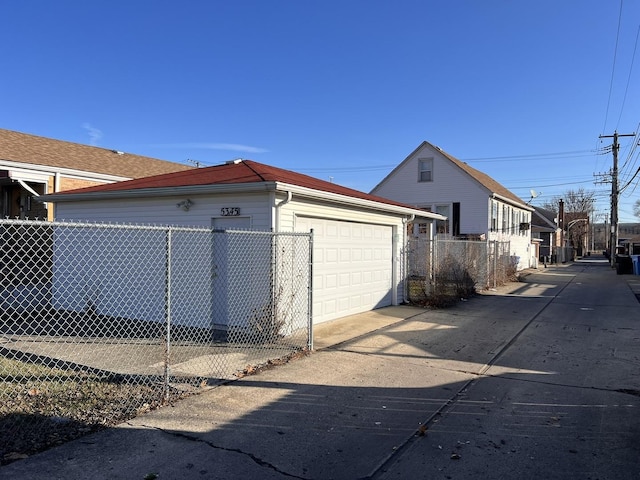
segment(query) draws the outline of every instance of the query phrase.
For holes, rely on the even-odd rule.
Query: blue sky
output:
[[[0,128],[120,150],[178,162],[193,160],[207,166],[242,157],[304,173],[368,192],[425,139],[489,175],[527,201],[532,189],[540,194],[534,205],[573,188],[597,192],[598,212],[609,213],[610,184],[594,185],[594,174],[610,171],[613,157],[600,151],[612,143],[600,134],[637,133],[640,120],[640,62],[636,48],[640,17],[638,0],[450,0],[322,0],[168,1],[152,0],[4,0],[0,6]],[[637,138],[621,138],[621,185],[625,185],[640,166]],[[637,176],[621,195],[620,221],[636,221],[631,206],[640,195]]]

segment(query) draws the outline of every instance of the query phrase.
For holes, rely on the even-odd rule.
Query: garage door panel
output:
[[[350,310],[350,298],[340,298],[337,303],[337,312],[341,312]]]

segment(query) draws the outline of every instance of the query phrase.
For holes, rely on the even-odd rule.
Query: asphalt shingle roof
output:
[[[0,160],[39,165],[72,170],[131,178],[139,178],[147,176],[179,171],[193,170],[194,167],[186,165],[128,153],[124,153],[113,150],[42,137],[4,129],[0,129]]]
[[[241,160],[220,165],[190,170],[96,186],[62,192],[58,194],[58,198],[71,194],[98,193],[135,191],[145,189],[172,188],[207,185],[246,184],[265,182],[276,182],[360,199],[409,208],[415,208],[405,204],[359,191],[299,173],[249,160]]]

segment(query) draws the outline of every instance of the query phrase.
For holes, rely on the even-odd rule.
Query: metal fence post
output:
[[[437,288],[437,271],[439,259],[438,249],[439,249],[438,235],[435,235],[433,239],[433,253],[432,274],[432,287],[431,292],[435,292]]]
[[[493,253],[494,251],[493,260],[493,288],[497,288],[498,286],[498,241],[494,239],[493,244]]]
[[[307,346],[309,350],[313,349],[314,340],[313,335],[313,229],[310,229],[309,244],[309,255],[308,262],[309,260],[308,295],[308,317],[307,321],[308,329],[308,339]]]
[[[165,311],[164,348],[164,400],[169,401],[170,365],[171,343],[171,265],[172,231],[171,227],[168,227],[166,234],[166,244],[165,259],[166,263],[165,274]]]

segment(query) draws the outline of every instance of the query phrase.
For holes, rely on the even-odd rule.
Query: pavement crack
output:
[[[491,378],[499,380],[518,382],[522,382],[545,385],[558,387],[562,387],[589,390],[595,390],[607,392],[627,394],[640,397],[640,390],[624,388],[611,388],[592,386],[587,386],[564,383],[557,383],[521,378],[517,378],[501,375],[495,375],[487,373],[482,373],[461,369],[445,369],[443,370],[454,372],[461,373],[473,376],[477,379],[484,378]]]
[[[614,390],[611,390],[620,393],[627,394],[635,396],[640,397],[640,390],[632,389],[618,389]]]
[[[190,435],[186,433],[174,431],[147,425],[138,425],[136,426],[156,430],[168,435],[188,440],[193,442],[202,443],[214,449],[227,452],[240,454],[247,457],[261,467],[267,468],[287,477],[302,480],[309,480],[304,477],[288,473],[280,469],[274,465],[264,460],[253,454],[237,448],[222,447],[211,442],[203,439],[195,435]]]

